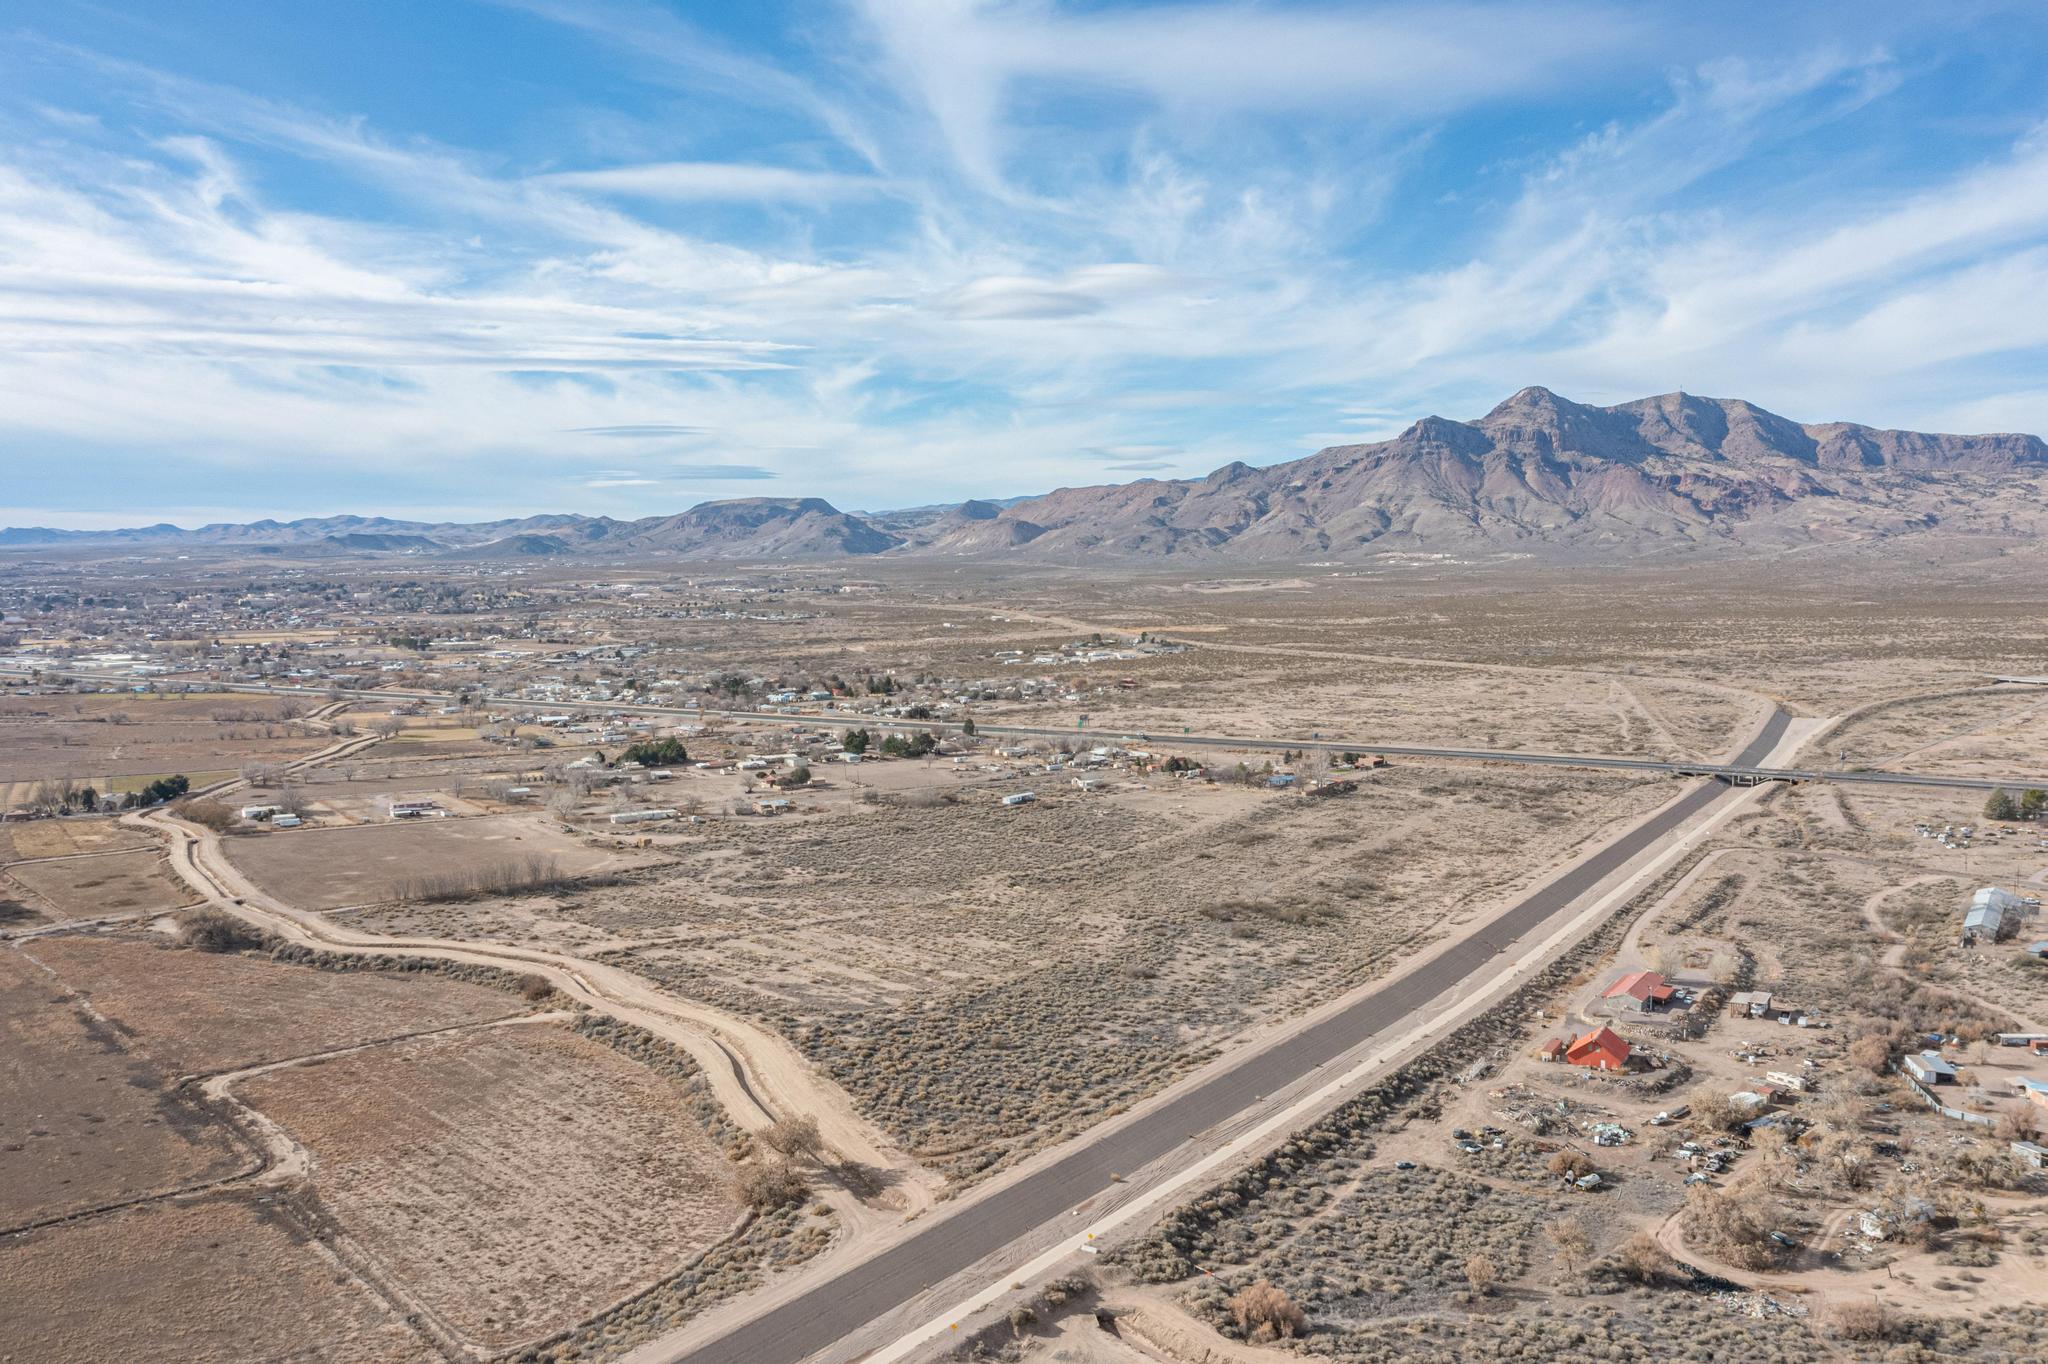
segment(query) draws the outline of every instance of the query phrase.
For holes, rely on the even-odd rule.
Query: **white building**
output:
[[[1999,941],[2017,929],[2028,908],[2027,902],[2019,896],[1996,887],[1981,887],[1973,894],[1963,925],[1964,936],[1985,941]]]
[[[660,821],[674,819],[679,813],[677,809],[653,808],[640,810],[615,812],[609,816],[609,823],[616,825]]]

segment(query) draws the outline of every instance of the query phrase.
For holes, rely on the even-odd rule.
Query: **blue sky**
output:
[[[609,0],[180,0],[179,4],[40,0],[0,36],[0,524],[100,525],[354,512],[462,518],[561,510],[647,515],[718,497],[810,494],[869,509],[1280,461],[1332,443],[1382,438],[1428,412],[1472,418],[1526,383],[1605,403],[1676,389],[1751,399],[1791,417],[1949,430],[2048,430],[2048,8],[2035,4],[1188,4],[831,0],[784,6]]]

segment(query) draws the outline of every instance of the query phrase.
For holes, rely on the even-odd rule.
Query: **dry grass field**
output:
[[[190,1100],[164,1091],[164,1075],[115,1028],[96,1017],[22,950],[0,950],[0,1129],[0,1231],[226,1177],[250,1165],[250,1159],[224,1126]]]
[[[1651,683],[1620,675],[1588,675],[1550,669],[1439,667],[1344,655],[1327,646],[1294,652],[1247,646],[1243,653],[1210,644],[1180,666],[1188,680],[1163,679],[1138,689],[1089,699],[1090,722],[1106,734],[1140,732],[1157,737],[1182,731],[1297,737],[1357,737],[1364,743],[1638,755],[1659,758],[1707,758],[1727,750],[1763,717],[1764,701],[1676,682]],[[1068,710],[1022,705],[1013,717],[1031,723],[1057,725]],[[1243,705],[1246,694],[1261,698],[1256,708]]]
[[[914,808],[862,807],[803,826],[748,820],[713,822],[667,850],[677,861],[574,896],[389,908],[351,915],[352,925],[377,931],[546,942],[604,954],[684,993],[764,1019],[783,1030],[926,1163],[968,1179],[1076,1130],[1185,1071],[1235,1034],[1313,1006],[1382,973],[1406,953],[1502,905],[1531,877],[1587,839],[1668,799],[1671,786],[1606,775],[1501,769],[1478,774],[1395,767],[1371,775],[1353,796],[1323,801],[1234,787],[1165,785],[1111,796],[1045,788],[1037,805],[1004,810],[986,793]]]
[[[829,1243],[831,1221],[786,1208],[733,1241],[739,1210],[726,1145],[737,1139],[682,1056],[645,1057],[539,1015],[517,994],[428,973],[331,970],[169,947],[155,934],[133,932],[47,936],[0,951],[0,1068],[10,1101],[0,1108],[0,1230],[13,1232],[0,1247],[0,1359],[238,1361],[255,1358],[405,1364],[444,1357],[429,1339],[494,1355],[599,1321],[629,1337],[761,1280],[773,1265],[801,1259]],[[310,1182],[250,1184],[258,1152],[177,1076],[245,1070],[228,1093],[311,1155]],[[683,1307],[662,1298],[690,1272],[704,1280],[700,1300]],[[658,1308],[611,1311],[653,1289]]]
[[[161,855],[151,849],[127,853],[7,865],[0,883],[11,880],[23,893],[16,897],[35,907],[46,921],[59,923],[114,915],[169,911],[191,902],[190,894],[163,868]]]
[[[2005,776],[2031,774],[2025,756],[2048,752],[2048,696],[2038,687],[1990,685],[1878,705],[1854,716],[1818,741],[1816,756],[1834,765],[1845,752],[1851,765],[1898,768],[1936,774]]]
[[[0,787],[66,776],[101,781],[176,773],[195,774],[235,770],[247,763],[282,761],[318,750],[332,740],[288,718],[290,704],[265,697],[223,696],[56,695],[0,697]]]
[[[62,819],[48,819],[0,826],[0,864],[25,859],[68,856],[75,853],[133,849],[152,850],[158,845],[145,834],[122,825],[112,818],[71,817]]]
[[[332,972],[247,957],[174,949],[156,935],[54,936],[15,949],[45,966],[120,1032],[127,1046],[145,1054],[166,1074],[207,1074],[410,1033],[503,1017],[523,1011],[522,1001],[507,992],[435,976],[379,972]]]
[[[556,1024],[485,1028],[379,1046],[324,1061],[269,1071],[238,1086],[237,1096],[281,1124],[314,1153],[314,1190],[356,1239],[420,1300],[469,1341],[495,1353],[564,1328],[657,1279],[729,1233],[736,1217],[729,1164],[683,1103],[675,1085],[625,1057]]]
[[[230,836],[224,845],[234,863],[259,885],[307,909],[328,909],[392,899],[409,883],[427,874],[456,877],[536,856],[554,859],[565,874],[576,876],[646,861],[606,849],[594,849],[535,814],[522,814],[461,819],[425,819],[396,823],[292,830]]]
[[[287,1361],[298,1364],[432,1364],[442,1359],[382,1301],[351,1278],[275,1204],[235,1193],[166,1202],[0,1240],[0,1357],[21,1364],[192,1364],[196,1361]]]

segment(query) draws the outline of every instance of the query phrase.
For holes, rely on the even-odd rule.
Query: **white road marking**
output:
[[[1092,1241],[1142,1215],[1150,1214],[1222,1167],[1245,1164],[1333,1104],[1346,1090],[1375,1077],[1386,1063],[1433,1033],[1447,1033],[1493,1004],[1496,992],[1504,992],[1535,963],[1549,960],[1568,941],[1610,913],[1645,882],[1659,875],[1758,798],[1767,787],[1735,788],[1732,800],[1546,939],[1541,949],[1494,976],[1457,1006],[1244,1133],[1184,1171],[1095,1222],[1088,1229],[1066,1237],[1026,1264],[864,1357],[863,1364],[897,1364],[934,1339],[957,1331],[961,1323],[994,1304],[1018,1285],[1031,1283],[1077,1252],[1093,1252]],[[1805,739],[1796,722],[1783,735],[1773,754]]]

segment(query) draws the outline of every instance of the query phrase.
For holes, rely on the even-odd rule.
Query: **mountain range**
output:
[[[1801,425],[1747,402],[1674,393],[1606,407],[1583,405],[1532,386],[1472,422],[1428,416],[1390,440],[1331,448],[1262,469],[1234,462],[1204,477],[1060,489],[1042,496],[867,513],[845,512],[818,498],[752,498],[703,503],[680,513],[625,520],[562,513],[479,523],[429,523],[357,516],[82,532],[31,528],[0,529],[0,549],[136,546],[238,547],[273,553],[504,558],[594,556],[777,560],[880,556],[1064,562],[1102,560],[1339,561],[1392,552],[1576,551],[1608,557],[1703,547],[1781,548],[1826,541],[1882,539],[1946,528],[1975,533],[2034,534],[2043,518],[2048,446],[2030,434],[1946,435],[1877,429],[1845,422]]]

